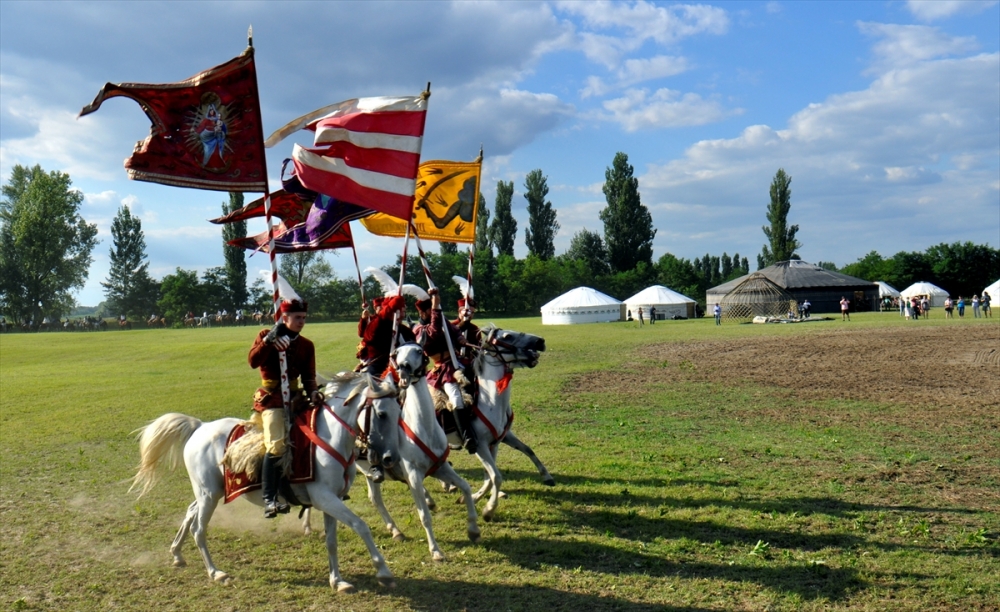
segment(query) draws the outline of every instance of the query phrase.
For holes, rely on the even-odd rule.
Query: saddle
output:
[[[227,440],[223,461],[225,488],[224,503],[229,503],[245,493],[261,488],[261,467],[264,455],[263,434],[259,416],[255,414],[255,418],[238,424],[231,430]],[[318,408],[310,408],[297,415],[289,433],[288,449],[281,460],[282,474],[279,491],[290,504],[299,505],[289,485],[313,482],[315,478],[314,468],[315,446],[296,424],[300,422],[306,423],[311,431],[315,432]]]

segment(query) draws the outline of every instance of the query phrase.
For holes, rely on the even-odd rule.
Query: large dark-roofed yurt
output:
[[[816,313],[839,313],[841,296],[850,300],[852,311],[869,311],[876,307],[879,295],[879,287],[876,283],[828,270],[800,260],[778,262],[778,263],[754,272],[762,274],[779,287],[785,290],[798,302],[808,300],[811,305],[810,311]],[[706,301],[711,311],[711,305],[723,302],[723,297],[751,275],[747,275],[709,289],[706,293]]]

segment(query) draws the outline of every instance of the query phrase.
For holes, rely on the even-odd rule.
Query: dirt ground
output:
[[[946,407],[995,417],[1000,411],[1000,325],[959,325],[943,327],[925,327],[915,324],[907,327],[876,328],[850,328],[845,326],[816,333],[747,338],[723,341],[696,341],[655,345],[643,349],[642,358],[660,363],[655,377],[648,376],[648,365],[628,369],[640,380],[623,381],[621,371],[578,381],[583,386],[594,385],[598,388],[654,380],[658,382],[682,381],[727,384],[751,384],[784,389],[795,398],[806,400],[845,399],[889,404],[904,403],[916,408]]]

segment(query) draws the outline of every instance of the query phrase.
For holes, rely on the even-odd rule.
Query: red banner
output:
[[[271,215],[282,220],[289,226],[293,226],[305,220],[313,204],[313,200],[281,190],[270,193],[271,201]],[[239,209],[221,217],[209,220],[216,224],[223,224],[242,221],[252,218],[265,217],[265,211],[264,198],[259,198]]]
[[[252,46],[238,57],[180,82],[167,84],[107,83],[91,104],[81,110],[80,117],[95,112],[107,98],[128,97],[138,102],[152,122],[150,136],[137,143],[133,155],[124,161],[130,179],[198,189],[243,192],[266,192],[266,178],[262,127],[253,51]]]

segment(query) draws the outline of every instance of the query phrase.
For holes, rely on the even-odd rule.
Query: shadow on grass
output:
[[[928,507],[909,505],[870,504],[845,501],[830,497],[800,497],[753,500],[713,497],[657,497],[632,493],[633,489],[652,488],[663,488],[688,485],[709,486],[732,489],[739,487],[739,481],[728,479],[718,481],[674,479],[622,479],[592,478],[552,474],[556,481],[556,489],[531,493],[539,497],[551,496],[557,501],[572,501],[576,503],[615,506],[644,505],[678,508],[723,507],[760,512],[772,512],[786,514],[796,512],[801,515],[820,514],[843,518],[862,512],[894,512],[946,513],[978,515],[989,513],[978,509],[952,507]],[[537,473],[528,471],[504,471],[505,488],[510,488],[518,481],[539,481]],[[573,489],[577,485],[591,487],[595,485],[621,487],[620,492],[613,494]],[[469,474],[477,472],[462,470]]]
[[[848,568],[831,568],[824,565],[766,566],[731,565],[727,563],[687,562],[672,561],[644,553],[628,552],[609,546],[577,541],[532,540],[502,537],[485,541],[483,546],[506,556],[511,562],[528,569],[536,569],[544,565],[557,565],[564,568],[581,568],[591,572],[615,575],[637,575],[691,579],[713,579],[734,582],[753,583],[780,593],[796,594],[804,599],[826,598],[832,601],[841,601],[869,587],[856,570]]]
[[[672,606],[655,603],[640,603],[617,598],[559,590],[532,585],[513,586],[450,581],[444,582],[428,580],[397,578],[397,587],[391,595],[405,599],[414,610],[443,611],[496,612],[506,610],[539,610],[577,612],[583,610],[590,612],[700,612],[708,609],[686,606]],[[613,585],[609,580],[608,589]]]

